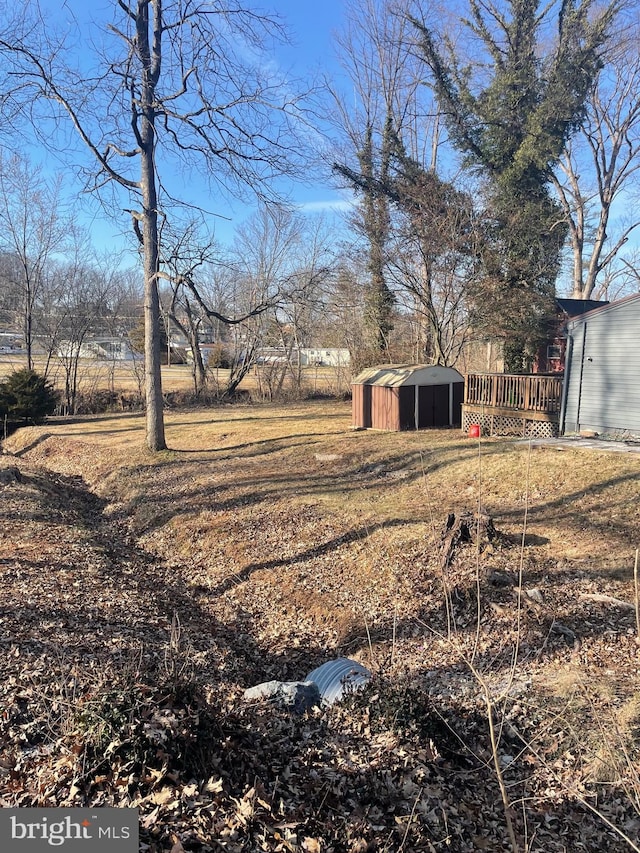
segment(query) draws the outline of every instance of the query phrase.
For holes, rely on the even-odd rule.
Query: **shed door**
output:
[[[416,429],[415,396],[416,386],[401,386],[399,389],[399,430],[405,430]]]
[[[420,386],[418,390],[418,412],[419,428],[423,428],[445,426],[449,426],[449,384],[445,385]]]
[[[362,391],[361,404],[361,426],[365,428],[371,428],[372,424],[372,391],[371,386],[366,384],[361,387]]]

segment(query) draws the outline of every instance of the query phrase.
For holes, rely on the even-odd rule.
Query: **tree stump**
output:
[[[492,518],[481,509],[478,513],[465,512],[457,516],[454,512],[448,515],[445,529],[442,535],[441,554],[441,566],[444,570],[450,566],[460,546],[466,544],[473,544],[481,551],[498,536]]]

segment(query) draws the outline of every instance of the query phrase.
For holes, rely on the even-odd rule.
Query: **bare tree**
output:
[[[163,243],[166,247],[162,260],[162,269],[158,276],[169,285],[161,296],[167,331],[167,353],[169,362],[171,349],[171,324],[178,329],[186,340],[191,353],[192,373],[195,396],[200,395],[207,385],[206,368],[201,349],[202,331],[210,322],[208,311],[218,316],[218,321],[226,324],[233,321],[224,315],[210,284],[212,273],[217,263],[221,263],[221,253],[215,242],[202,234],[201,222],[193,220],[184,226],[181,232],[165,234],[168,229],[172,233],[170,226],[163,229]]]
[[[43,287],[34,318],[34,324],[45,361],[45,376],[53,369],[61,370],[64,377],[64,399],[66,412],[76,413],[80,392],[90,390],[85,382],[90,376],[94,385],[108,369],[110,376],[110,388],[114,391],[115,362],[122,363],[123,352],[121,348],[131,321],[125,314],[130,314],[131,287],[130,272],[122,269],[120,255],[106,252],[97,253],[91,243],[89,234],[81,228],[70,226],[64,255],[48,264]],[[89,355],[92,359],[90,367],[85,359]],[[101,371],[94,369],[100,364],[106,369]],[[96,347],[91,355],[90,345]],[[139,303],[139,295],[133,300]]]
[[[420,84],[406,39],[407,21],[400,11],[401,4],[392,4],[386,0],[354,0],[348,5],[346,29],[338,39],[340,57],[353,88],[347,95],[331,88],[337,109],[336,123],[340,139],[333,170],[357,193],[360,203],[351,223],[367,242],[367,264],[369,280],[364,299],[367,336],[366,346],[371,352],[370,360],[378,361],[388,355],[389,333],[392,327],[393,295],[386,280],[385,265],[391,213],[388,198],[379,188],[386,183],[390,171],[393,142],[405,127],[416,127],[416,92]]]
[[[330,235],[321,219],[311,219],[297,215],[291,219],[291,230],[295,230],[296,236],[288,254],[287,262],[281,271],[284,281],[283,296],[269,317],[273,339],[282,354],[270,376],[269,395],[272,398],[281,393],[287,381],[296,395],[303,393],[303,349],[309,346],[319,326],[325,307],[324,299],[326,282],[330,279],[334,261]]]
[[[636,27],[632,39],[627,36],[608,52],[608,60],[588,101],[586,115],[578,134],[568,147],[552,180],[566,219],[572,259],[571,294],[575,299],[605,298],[611,288],[615,290],[614,280],[619,280],[625,269],[625,259],[621,259],[621,252],[640,223],[637,179],[640,168],[640,54],[638,50],[638,35]]]
[[[72,414],[76,413],[82,377],[82,366],[87,355],[86,348],[87,342],[105,329],[112,313],[111,307],[113,282],[97,266],[81,265],[67,262],[50,271],[50,278],[55,281],[55,301],[44,314],[42,328],[49,352],[62,368],[64,379],[65,410]],[[110,354],[105,349],[102,353],[95,352],[95,356],[106,360]]]
[[[48,183],[41,175],[28,158],[16,154],[7,157],[0,154],[0,245],[13,258],[11,283],[19,295],[23,335],[28,369],[33,369],[34,319],[39,301],[42,297],[48,265],[53,263],[55,254],[62,249],[69,230],[69,223],[64,213],[60,195],[61,179]]]
[[[339,42],[341,58],[353,83],[353,96],[333,94],[338,106],[339,130],[344,141],[342,152],[338,152],[334,169],[356,193],[361,202],[351,223],[369,247],[367,264],[370,283],[365,292],[364,308],[365,328],[375,330],[375,338],[369,330],[363,342],[366,350],[374,350],[371,354],[357,357],[360,365],[379,359],[380,353],[390,359],[397,335],[390,333],[395,317],[394,302],[405,295],[400,267],[408,261],[406,244],[399,240],[399,231],[418,219],[402,215],[395,190],[391,190],[402,162],[411,160],[416,169],[435,176],[440,142],[440,124],[437,106],[429,89],[425,85],[415,45],[415,30],[410,23],[411,1],[357,0],[351,4],[346,32]],[[432,321],[438,316],[431,311]]]
[[[20,261],[11,251],[0,250],[0,322],[4,326],[10,327],[14,332],[22,327],[23,305],[23,298],[20,284]]]
[[[371,364],[367,341],[369,331],[362,296],[366,287],[368,274],[365,261],[350,246],[339,245],[336,254],[336,259],[329,274],[323,281],[321,292],[323,309],[316,334],[318,340],[322,345],[349,351],[348,372],[354,375]],[[396,317],[394,313],[394,334],[396,334]]]
[[[237,273],[237,311],[244,313],[245,321],[242,326],[244,351],[257,356],[260,346],[269,345],[279,348],[279,370],[269,372],[269,396],[274,396],[282,387],[286,373],[300,379],[299,362],[296,369],[292,360],[294,352],[299,352],[304,323],[319,295],[319,288],[330,267],[329,236],[320,225],[286,207],[270,208],[262,207],[239,231],[233,249],[233,263]],[[255,310],[261,306],[266,310]]]
[[[398,213],[392,235],[392,242],[388,257],[389,278],[394,282],[399,302],[415,316],[416,337],[415,361],[454,366],[464,346],[469,329],[469,302],[470,286],[476,272],[476,234],[472,198],[437,178],[433,171],[426,171],[410,158],[404,158],[388,190]]]
[[[91,68],[83,68],[71,45],[52,36],[53,22],[38,12],[13,22],[0,42],[6,73],[3,85],[5,113],[28,115],[41,140],[51,146],[51,118],[67,117],[96,165],[87,178],[88,188],[102,193],[108,187],[123,193],[143,254],[145,331],[145,383],[148,447],[155,451],[165,448],[159,341],[160,312],[158,282],[162,261],[159,227],[187,182],[171,182],[176,163],[186,170],[197,169],[199,182],[204,175],[216,190],[268,195],[271,178],[293,171],[292,139],[299,112],[290,88],[274,80],[260,54],[266,42],[285,35],[277,21],[225,0],[214,0],[206,5],[194,0],[112,0],[113,21],[89,37],[83,32],[83,43],[97,45]],[[182,196],[182,203],[195,202]]]
[[[261,205],[257,213],[238,230],[234,248],[225,259],[213,243],[198,238],[198,228],[193,222],[179,239],[175,237],[168,241],[174,250],[163,262],[163,269],[157,275],[169,283],[171,292],[168,316],[188,339],[193,359],[194,388],[198,394],[206,384],[206,371],[200,348],[200,328],[204,322],[225,328],[236,327],[243,330],[244,343],[253,338],[256,346],[243,346],[242,370],[234,374],[234,388],[251,365],[246,357],[257,345],[265,313],[277,306],[284,293],[285,279],[283,272],[290,260],[289,251],[293,248],[296,231],[290,211],[279,205]],[[229,272],[227,280],[233,294],[230,314],[225,314],[212,296],[211,282],[213,269],[226,266]],[[228,386],[224,393],[230,393]]]

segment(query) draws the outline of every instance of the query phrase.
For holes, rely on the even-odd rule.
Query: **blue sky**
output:
[[[287,26],[291,39],[291,45],[280,47],[277,60],[285,70],[291,69],[294,74],[302,78],[311,78],[320,74],[334,77],[341,73],[336,57],[335,40],[334,35],[343,25],[345,13],[345,0],[274,0],[269,4],[264,2],[256,4],[255,8],[275,12]],[[323,212],[343,208],[347,199],[328,184],[317,183],[310,186],[302,183],[292,186],[293,200],[309,212]],[[241,217],[244,209],[239,207]]]
[[[345,10],[345,0],[250,0],[246,4],[256,11],[268,13],[276,12],[290,33],[291,44],[279,48],[276,56],[270,58],[285,71],[291,70],[292,76],[305,79],[324,74],[340,73],[335,58],[333,34],[342,27]],[[307,212],[327,211],[328,215],[346,204],[346,200],[334,187],[320,180],[310,184],[290,184],[284,188],[293,201]],[[95,215],[89,220],[93,241],[102,249],[123,244],[122,234],[128,227],[126,217],[117,222],[110,222],[92,203],[82,203],[82,209],[96,209]],[[227,214],[232,220],[216,219],[215,233],[219,241],[228,242],[232,239],[234,228],[251,214],[252,208],[234,202],[231,207],[212,197],[207,205],[213,212]],[[92,5],[83,0],[45,0],[53,15],[72,16],[82,22],[89,16],[99,18],[103,10],[108,9],[115,0],[98,0]],[[36,152],[33,159],[40,159]]]
[[[333,41],[332,34],[342,26],[345,7],[345,0],[275,0],[271,7],[288,23],[294,42],[289,53],[301,70],[310,69],[317,67],[330,68],[332,64],[333,52]]]

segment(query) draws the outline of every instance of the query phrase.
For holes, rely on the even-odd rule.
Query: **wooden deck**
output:
[[[513,434],[530,435],[557,434],[562,399],[563,375],[523,375],[492,373],[488,374],[470,374],[466,375],[463,408],[463,430],[471,423],[479,423],[485,431],[495,434]]]

